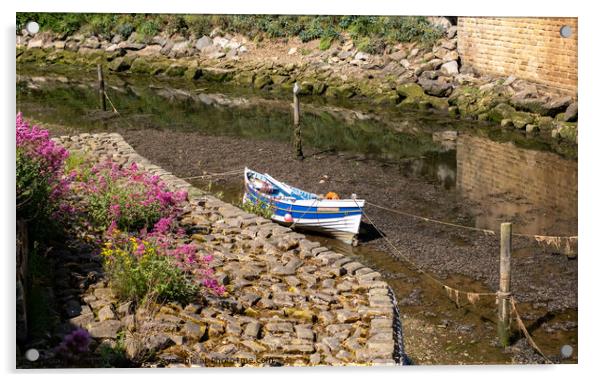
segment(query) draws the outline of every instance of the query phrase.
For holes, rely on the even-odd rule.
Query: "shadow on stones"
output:
[[[382,238],[383,234],[373,225],[365,222],[361,222],[359,230],[359,241],[363,243],[370,242]]]

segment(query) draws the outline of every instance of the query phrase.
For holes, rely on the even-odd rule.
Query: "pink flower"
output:
[[[153,229],[153,232],[157,234],[166,234],[171,228],[171,226],[173,222],[172,218],[168,217],[164,218],[161,218],[155,225]]]
[[[121,213],[120,209],[120,205],[118,204],[114,204],[112,205],[111,205],[110,209],[109,209],[112,216],[116,217],[114,218],[119,218],[119,217]]]

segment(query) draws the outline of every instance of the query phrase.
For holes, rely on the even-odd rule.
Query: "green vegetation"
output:
[[[111,345],[106,343],[102,343],[99,347],[99,352],[102,364],[102,367],[106,368],[115,367],[126,367],[130,366],[130,362],[127,358],[125,350],[125,331],[121,331],[117,334],[117,338],[115,344],[111,346]]]
[[[274,212],[272,207],[266,203],[260,201],[256,204],[250,201],[246,201],[240,205],[240,208],[244,210],[245,212],[252,213],[270,220]]]
[[[125,236],[108,243],[102,251],[103,265],[106,273],[110,280],[111,287],[122,301],[129,301],[148,302],[149,300],[162,302],[167,301],[178,301],[186,304],[198,291],[198,287],[190,281],[183,270],[179,268],[175,261],[171,258],[162,254],[153,242]]]
[[[36,20],[40,25],[42,30],[68,35],[80,31],[108,37],[119,34],[126,38],[135,31],[140,42],[160,32],[170,34],[177,33],[186,37],[207,35],[217,27],[224,33],[240,33],[256,41],[260,41],[264,38],[285,38],[298,37],[304,42],[321,39],[320,48],[325,47],[345,34],[349,35],[359,47],[370,53],[382,52],[386,43],[409,42],[413,41],[427,45],[431,45],[442,36],[442,30],[430,24],[425,17],[403,16],[306,16],[278,15],[170,15],[148,14],[96,14],[74,13],[17,13],[17,30],[21,30],[29,20]]]

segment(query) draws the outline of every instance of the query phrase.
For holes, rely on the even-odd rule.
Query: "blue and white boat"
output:
[[[267,174],[259,173],[245,168],[244,178],[245,182],[245,190],[244,201],[256,204],[263,204],[271,208],[273,212],[271,219],[281,224],[302,230],[319,232],[336,238],[348,244],[355,244],[357,237],[365,201],[360,199],[331,199],[323,198],[318,195],[290,186],[273,178]]]

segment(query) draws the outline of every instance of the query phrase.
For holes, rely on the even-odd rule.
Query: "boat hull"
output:
[[[251,187],[245,174],[245,200],[257,204],[262,203],[272,208],[273,213],[270,219],[283,225],[300,230],[314,232],[330,236],[349,244],[353,244],[359,231],[364,200],[354,199],[344,199],[340,200],[320,199],[283,200],[271,197]]]

